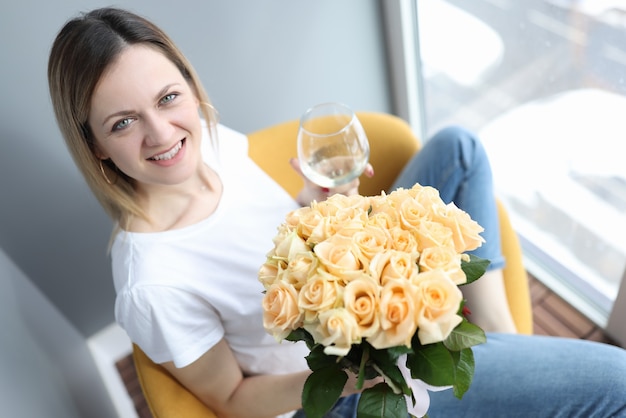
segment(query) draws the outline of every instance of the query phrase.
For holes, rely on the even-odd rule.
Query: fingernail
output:
[[[330,189],[326,187],[323,187],[321,188],[322,192],[327,193],[329,193]]]

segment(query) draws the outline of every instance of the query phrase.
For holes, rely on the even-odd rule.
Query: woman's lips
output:
[[[169,160],[175,157],[182,148],[183,142],[185,140],[181,140],[174,146],[169,150],[166,152],[156,155],[147,159],[157,161]]]

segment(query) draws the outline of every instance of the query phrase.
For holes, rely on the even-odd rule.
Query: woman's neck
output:
[[[148,216],[149,220],[135,218],[130,222],[129,230],[133,232],[159,232],[186,227],[204,220],[216,210],[222,195],[223,186],[220,177],[213,169],[203,164],[199,170],[198,175],[191,178],[184,184],[173,186],[158,186],[142,187],[137,190],[138,202]]]

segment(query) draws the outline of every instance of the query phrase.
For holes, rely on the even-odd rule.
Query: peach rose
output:
[[[439,342],[445,340],[452,331],[463,319],[457,314],[463,297],[461,292],[457,286],[448,276],[443,270],[433,270],[418,274],[416,282],[419,289],[419,296],[422,303],[417,315],[418,331],[418,338],[422,344],[427,344]]]
[[[338,216],[332,220],[332,225],[329,225],[329,232],[332,231],[332,235],[340,235],[344,237],[350,238],[364,229],[368,221],[367,213],[361,210],[350,209],[338,211]]]
[[[400,223],[405,229],[414,230],[420,227],[422,223],[428,220],[428,212],[426,208],[416,200],[408,198],[400,203],[398,207]]]
[[[413,197],[411,193],[408,189],[398,188],[391,193],[386,197],[387,201],[391,206],[399,209],[404,202],[413,200]]]
[[[404,280],[390,280],[383,287],[381,291],[380,302],[380,327],[377,333],[366,339],[374,348],[379,349],[402,345],[409,347],[411,346],[411,340],[417,328],[417,313],[421,308],[417,294],[417,288],[408,281]]]
[[[320,262],[328,271],[337,276],[348,278],[361,269],[361,264],[354,251],[354,247],[351,239],[339,236],[334,236],[318,244],[314,248],[314,252]]]
[[[330,237],[333,233],[335,227],[332,222],[332,219],[330,218],[321,217],[319,223],[317,223],[313,229],[311,229],[307,239],[306,240],[307,244],[313,247],[319,243],[324,241]]]
[[[388,196],[383,190],[380,195],[372,196],[371,195],[368,199],[369,208],[372,214],[381,211],[381,209],[385,207],[390,206],[390,202],[388,200]]]
[[[335,215],[325,218],[320,228],[316,229],[310,238],[310,241],[317,243],[321,242],[335,235],[341,235],[347,237],[351,237],[357,232],[363,229],[368,220],[367,212],[359,208],[350,207],[346,208],[341,208],[336,211]]]
[[[279,273],[279,263],[275,260],[268,258],[268,261],[261,266],[258,273],[258,279],[263,285],[266,290],[277,280]]]
[[[336,307],[341,301],[342,294],[338,279],[331,274],[320,270],[307,281],[300,290],[298,297],[298,305],[303,312],[305,322],[311,322],[315,320],[319,313]]]
[[[301,235],[306,239],[308,243],[313,245],[322,242],[335,234],[343,227],[354,219],[358,219],[362,211],[349,205],[353,204],[346,196],[340,195],[335,195],[322,202],[313,202],[311,205],[311,213],[301,219],[299,229]]]
[[[452,247],[454,245],[453,241],[452,232],[449,228],[437,222],[427,220],[423,220],[414,231],[413,230],[418,246],[418,251],[422,252],[425,248],[439,246],[448,246]]]
[[[350,208],[365,211],[370,207],[369,198],[361,195],[356,194],[348,196],[343,194],[335,194],[326,199],[325,204],[332,207],[336,207],[338,210]]]
[[[389,230],[399,225],[399,217],[394,213],[381,211],[383,212],[372,213],[369,217],[368,222],[370,225],[374,225],[379,226],[385,229]]]
[[[313,210],[309,207],[305,207],[300,211],[295,226],[297,232],[304,240],[308,240],[311,235],[318,229],[323,222],[323,216],[318,212]],[[293,222],[293,219],[288,222]]]
[[[389,250],[377,254],[372,260],[370,267],[370,272],[373,278],[383,286],[390,280],[395,280],[400,279],[407,280],[411,280],[417,275],[418,271],[417,261],[418,253],[408,253],[395,250]]]
[[[290,212],[286,215],[284,224],[291,229],[295,229],[300,222],[301,218],[305,216],[313,210],[309,207],[301,207],[297,209]]]
[[[302,238],[294,231],[290,231],[284,236],[282,240],[277,240],[274,252],[274,257],[281,259],[288,260],[293,257],[297,254],[303,252],[309,252],[310,248]]]
[[[336,212],[341,208],[345,207],[341,200],[343,195],[337,194],[330,197],[324,201],[318,202],[313,202],[310,207],[315,211],[321,214],[324,218],[335,216]]]
[[[411,189],[410,189],[409,193],[413,198],[430,211],[432,207],[433,208],[445,206],[445,203],[441,198],[438,190],[430,186],[422,186],[417,184]]]
[[[365,270],[373,257],[377,254],[382,252],[390,247],[390,237],[387,230],[377,225],[369,225],[364,227],[361,231],[355,233],[352,238],[357,251],[357,256],[364,267]]]
[[[362,279],[352,281],[345,286],[343,295],[344,305],[346,309],[355,319],[359,328],[359,334],[363,337],[368,337],[374,334],[379,328],[380,321],[378,316],[379,306],[379,298],[380,286],[372,279],[368,275],[363,275]]]
[[[418,263],[421,271],[423,272],[441,269],[445,271],[456,285],[461,285],[466,283],[467,279],[465,274],[461,267],[462,256],[455,251],[453,247],[429,247],[424,249],[420,256]]]
[[[293,285],[297,291],[301,289],[306,282],[315,272],[319,264],[318,259],[311,250],[307,252],[302,252],[298,253],[288,261],[286,268],[281,275],[281,279]]]
[[[361,220],[355,219],[356,220],[351,220],[339,226],[341,227],[336,231],[335,235],[338,235],[342,237],[351,239],[358,233],[362,231],[365,227],[365,223]]]
[[[485,229],[470,217],[468,213],[458,208],[454,203],[450,203],[442,210],[437,212],[434,219],[449,228],[452,232],[452,237],[456,251],[460,253],[473,250],[481,246],[485,241],[480,235]]]
[[[287,238],[288,235],[294,231],[294,228],[290,227],[287,223],[283,223],[277,228],[277,232],[275,236],[273,237],[272,241],[275,247],[278,245]]]
[[[361,338],[358,332],[359,328],[356,319],[344,308],[337,308],[320,313],[319,317],[319,321],[314,324],[305,324],[304,327],[313,337],[316,342],[325,346],[324,353],[328,355],[345,356],[350,351],[352,344],[361,343]]]
[[[392,247],[393,249],[410,253],[418,252],[418,246],[417,241],[413,233],[409,231],[396,226],[389,229],[389,233],[391,237]]]
[[[322,218],[316,226],[311,232],[307,240],[310,245],[314,245],[324,241],[336,235],[340,234],[348,237],[352,236],[355,232],[362,229],[367,221],[367,217],[366,213],[352,208],[338,210],[335,216],[330,216]]]
[[[266,330],[274,336],[277,341],[280,341],[289,335],[291,331],[301,327],[303,316],[300,312],[297,301],[297,292],[293,286],[282,281],[278,281],[271,285],[264,296],[262,302],[263,312],[263,324]]]

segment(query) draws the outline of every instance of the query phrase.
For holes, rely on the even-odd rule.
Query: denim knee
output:
[[[468,170],[477,163],[477,159],[486,158],[486,153],[481,142],[475,134],[465,128],[456,125],[452,125],[444,128],[437,132],[430,140],[439,144],[438,149],[444,149],[448,152],[458,153],[457,157],[464,169]]]

